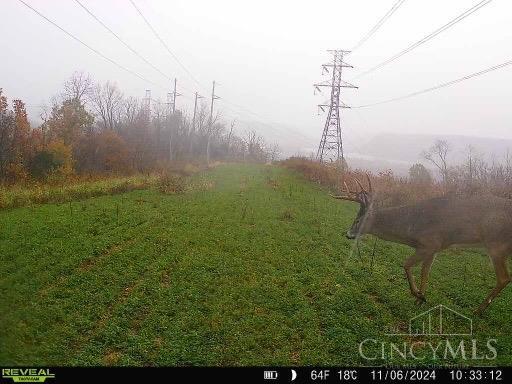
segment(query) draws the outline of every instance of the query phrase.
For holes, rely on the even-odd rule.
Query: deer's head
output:
[[[359,211],[351,227],[346,234],[347,238],[354,239],[361,234],[366,233],[366,228],[368,225],[368,213],[371,206],[373,193],[370,178],[367,173],[366,175],[368,182],[368,190],[364,188],[359,180],[355,179],[358,189],[354,191],[349,190],[348,186],[344,183],[345,190],[342,194],[337,196],[331,195],[333,198],[357,202],[360,206]]]

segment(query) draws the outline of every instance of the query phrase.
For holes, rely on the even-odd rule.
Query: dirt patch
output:
[[[120,252],[128,247],[134,243],[135,239],[130,239],[121,243],[117,243],[112,245],[106,249],[97,257],[91,257],[85,260],[79,265],[78,269],[81,271],[87,271],[93,268],[98,262],[104,258]]]
[[[122,355],[119,351],[109,351],[103,356],[102,360],[105,366],[111,366],[117,364],[120,359]]]
[[[368,293],[368,297],[373,303],[381,305],[385,303],[384,302],[380,296],[374,293]]]
[[[169,272],[165,270],[161,273],[161,285],[164,287],[168,287],[170,284],[170,279]]]
[[[156,348],[161,348],[163,345],[163,339],[161,337],[157,337],[156,339],[155,337],[154,344]]]
[[[276,179],[272,178],[267,178],[267,185],[273,189],[273,190],[277,190],[279,186],[279,182]]]
[[[290,209],[286,209],[280,214],[279,219],[282,221],[293,221],[295,217],[294,212]]]

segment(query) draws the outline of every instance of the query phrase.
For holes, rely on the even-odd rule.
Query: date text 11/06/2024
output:
[[[419,381],[435,381],[443,376],[444,379],[455,381],[503,381],[503,372],[499,369],[453,369],[449,370],[445,369],[439,372],[434,369],[373,369],[366,372],[364,376],[373,381],[400,381],[404,380]],[[356,369],[338,370],[333,374],[332,370],[326,369],[321,370],[311,370],[309,377],[312,381],[329,381],[333,379],[341,381],[355,381],[362,378],[362,372]]]

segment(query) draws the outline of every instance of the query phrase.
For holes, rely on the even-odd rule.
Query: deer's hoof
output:
[[[426,303],[426,299],[425,296],[419,293],[415,295],[416,297],[416,304],[421,306],[422,304]]]

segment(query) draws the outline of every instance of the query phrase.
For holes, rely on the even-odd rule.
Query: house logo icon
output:
[[[473,332],[473,324],[472,319],[462,314],[441,304],[434,307],[410,319],[409,324],[409,335],[414,336],[470,336]]]

